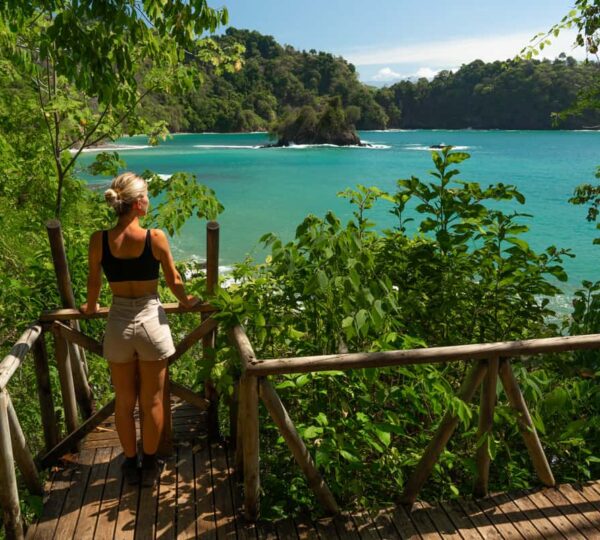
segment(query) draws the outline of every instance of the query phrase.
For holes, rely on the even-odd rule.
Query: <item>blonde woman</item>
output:
[[[117,214],[118,222],[111,230],[93,232],[89,246],[89,272],[87,284],[87,301],[81,308],[82,313],[91,314],[99,309],[97,302],[101,286],[103,269],[113,294],[113,298],[109,313],[103,347],[105,357],[109,363],[115,394],[115,418],[117,431],[125,457],[122,467],[127,482],[153,486],[160,472],[156,454],[163,429],[163,391],[168,358],[175,350],[166,315],[157,295],[159,265],[163,270],[166,282],[182,307],[192,307],[199,299],[186,294],[182,280],[174,264],[167,238],[161,230],[142,228],[138,219],[147,214],[149,205],[147,185],[144,179],[128,171],[115,178],[105,193],[105,199]],[[134,410],[138,396],[141,410],[143,440],[141,465],[138,460]]]

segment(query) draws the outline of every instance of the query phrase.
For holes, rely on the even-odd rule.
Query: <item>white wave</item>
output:
[[[158,174],[155,176],[157,176],[163,180],[167,181],[168,180],[171,178],[172,174]]]
[[[212,149],[258,149],[262,147],[259,145],[252,146],[246,145],[194,145],[195,148]]]
[[[409,144],[404,146],[404,150],[426,151],[430,151],[441,150],[441,148],[435,148],[430,146],[426,146]],[[452,146],[452,150],[466,150],[474,148],[469,146]]]
[[[366,145],[346,145],[324,144],[290,144],[289,146],[269,147],[277,150],[284,149],[299,150],[315,148],[331,148],[348,149],[346,148],[355,149],[388,149],[392,147],[390,145],[380,144],[373,144],[366,141],[362,141]]]
[[[82,153],[101,152],[118,151],[122,151],[139,150],[151,148],[151,145],[102,145],[104,146],[93,147],[87,148],[82,150]],[[75,153],[79,150],[75,149],[68,150],[72,153]]]

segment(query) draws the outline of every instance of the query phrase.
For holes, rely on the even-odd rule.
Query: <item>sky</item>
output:
[[[503,60],[513,57],[538,33],[549,29],[572,9],[573,1],[563,0],[431,0],[269,0],[223,0],[221,4],[213,0],[208,3],[213,7],[228,7],[231,26],[254,30],[271,35],[280,43],[290,45],[299,50],[315,49],[341,56],[355,65],[362,82],[379,85],[392,84],[403,78],[432,77],[438,72],[445,69],[456,70],[463,64],[479,59],[486,61]],[[573,49],[574,31],[564,31],[540,57],[556,58],[561,51],[581,60],[585,57],[583,49]]]

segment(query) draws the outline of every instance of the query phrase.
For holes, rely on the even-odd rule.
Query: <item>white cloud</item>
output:
[[[438,70],[434,70],[428,67],[422,67],[417,70],[417,71],[414,76],[418,78],[424,78],[431,79],[435,77],[435,75],[440,71]]]
[[[394,71],[388,67],[386,67],[379,70],[371,79],[377,81],[385,82],[402,79],[403,77],[401,74]]]
[[[457,66],[478,59],[488,62],[498,60],[505,60],[515,56],[528,44],[536,31],[499,36],[490,36],[455,39],[444,41],[422,43],[384,48],[376,48],[372,47],[348,52],[342,56],[357,66],[375,65],[406,64],[412,63],[433,65],[446,68],[450,66]],[[583,49],[573,49],[574,31],[563,31],[558,37],[553,39],[552,46],[546,47],[539,57],[555,58],[561,51],[580,59],[584,57]]]

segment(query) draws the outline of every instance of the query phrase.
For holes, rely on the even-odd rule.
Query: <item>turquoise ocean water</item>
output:
[[[275,232],[285,240],[291,239],[298,224],[309,212],[321,216],[331,209],[344,219],[351,216],[352,208],[346,200],[336,196],[339,191],[357,184],[373,185],[394,192],[396,180],[414,175],[425,179],[432,167],[429,145],[450,144],[471,154],[471,158],[459,166],[462,180],[479,182],[484,186],[498,182],[515,184],[526,197],[526,205],[515,205],[515,209],[533,216],[525,221],[531,228],[525,239],[538,251],[549,245],[571,248],[577,257],[565,263],[571,289],[583,279],[600,280],[600,246],[592,246],[592,240],[599,231],[585,220],[586,209],[570,205],[567,201],[577,184],[594,181],[595,168],[600,164],[600,132],[532,131],[409,130],[411,131],[360,132],[361,139],[374,144],[373,148],[302,147],[262,149],[257,147],[269,141],[265,134],[180,134],[156,147],[144,147],[146,140],[143,136],[124,139],[117,144],[135,146],[119,151],[129,170],[140,172],[148,168],[164,176],[183,171],[195,174],[199,180],[214,189],[225,210],[219,219],[221,226],[221,264],[226,266],[243,259],[246,253],[251,253],[260,261],[266,254],[257,241],[265,232]],[[173,240],[173,251],[177,258],[204,255],[204,224],[192,219],[185,227],[182,234]],[[387,203],[381,201],[371,212],[371,217],[381,228],[395,225]],[[80,165],[84,166],[94,159],[91,152],[81,156]]]

